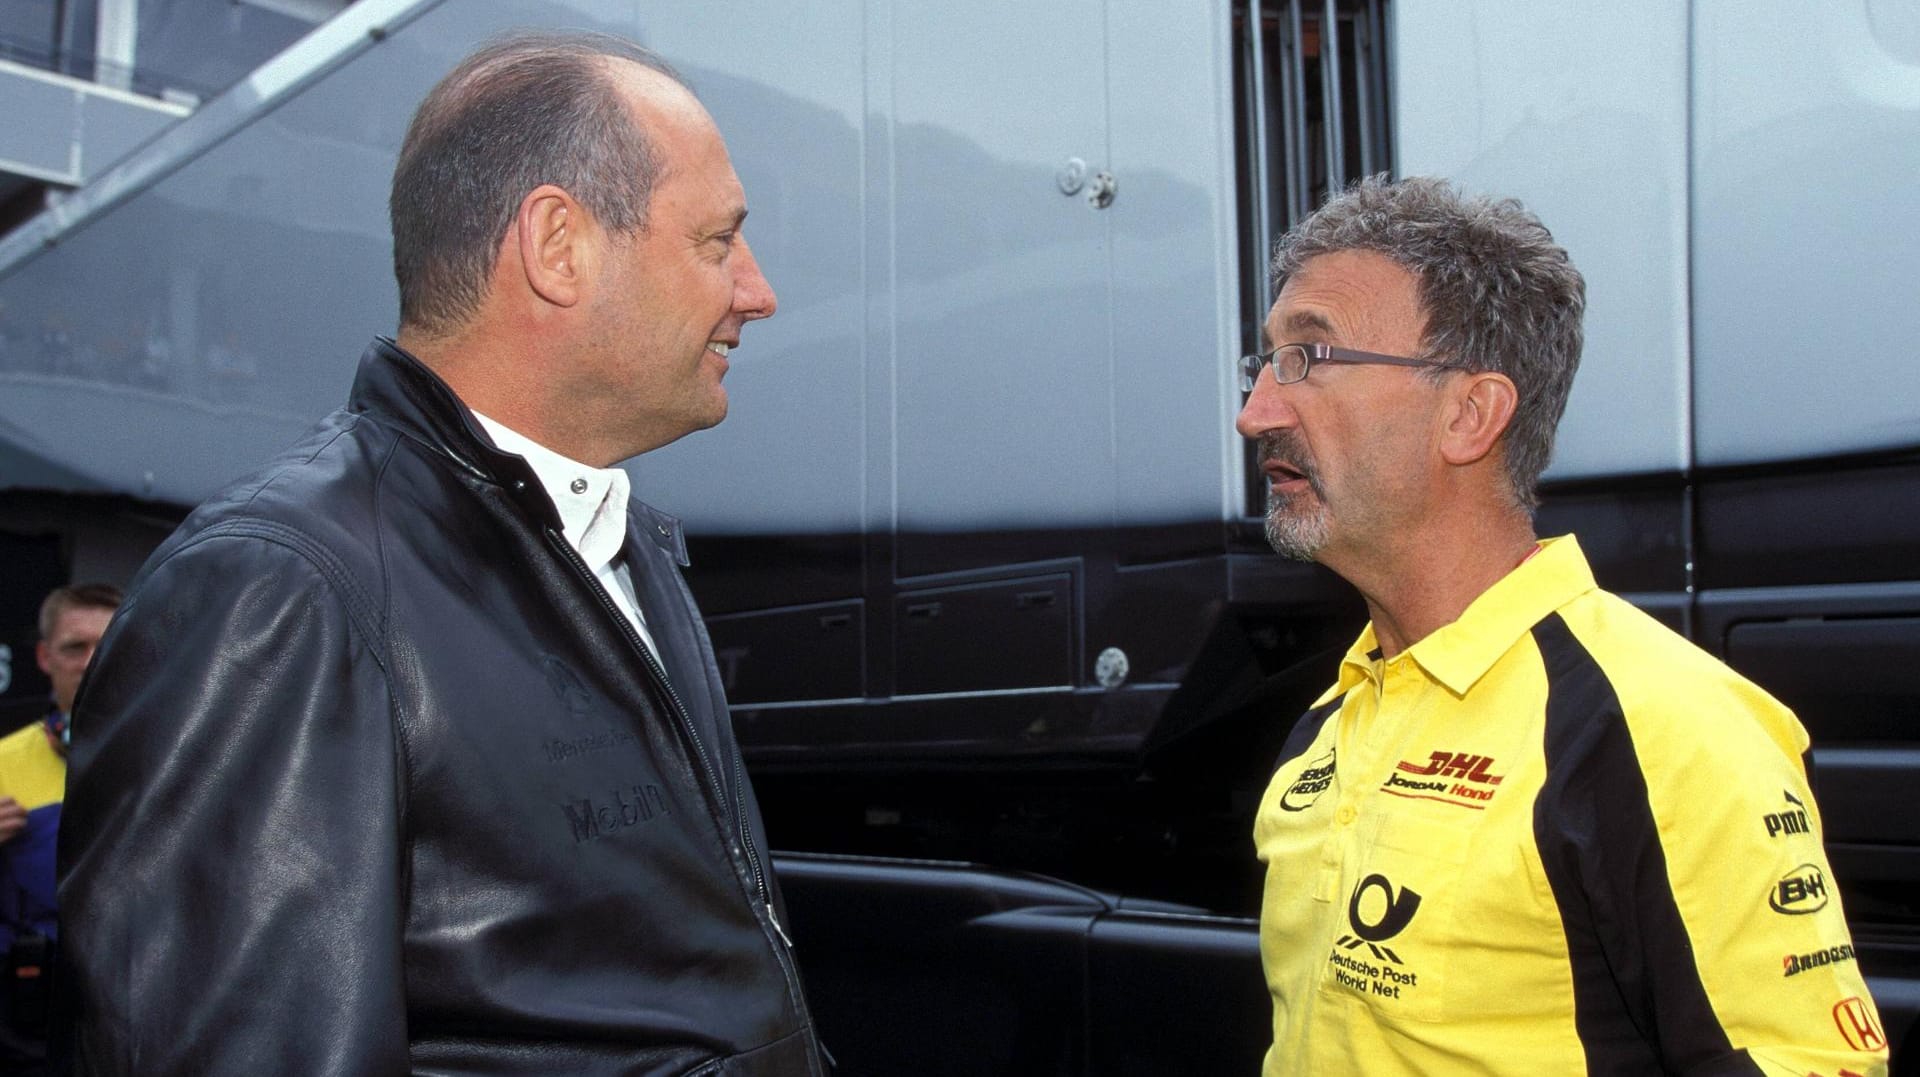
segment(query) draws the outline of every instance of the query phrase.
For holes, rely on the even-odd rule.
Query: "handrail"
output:
[[[5,279],[75,230],[105,214],[172,174],[233,134],[267,114],[311,84],[349,62],[437,5],[443,0],[359,0],[123,160],[0,239],[0,279]]]

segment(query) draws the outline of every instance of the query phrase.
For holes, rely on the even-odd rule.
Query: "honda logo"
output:
[[[1870,1005],[1862,997],[1854,996],[1841,1001],[1833,1009],[1833,1014],[1840,1031],[1850,1046],[1859,1051],[1878,1051],[1887,1048],[1887,1041]]]

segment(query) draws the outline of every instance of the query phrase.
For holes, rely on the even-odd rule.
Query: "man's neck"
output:
[[[1360,590],[1369,610],[1377,642],[1384,657],[1393,657],[1437,630],[1458,619],[1473,601],[1514,569],[1537,548],[1530,520],[1523,512],[1480,518],[1469,528],[1455,528],[1438,535],[1410,536],[1354,566],[1331,566]]]
[[[590,439],[576,410],[566,408],[552,391],[551,379],[539,373],[557,366],[542,348],[554,342],[511,332],[491,319],[481,318],[451,333],[432,337],[403,326],[395,342],[434,372],[469,409],[483,414],[553,452],[595,468],[611,467],[621,457]]]

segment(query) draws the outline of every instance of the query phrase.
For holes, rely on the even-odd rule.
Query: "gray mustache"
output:
[[[1295,434],[1285,431],[1264,433],[1259,442],[1258,461],[1263,466],[1272,463],[1282,464],[1300,473],[1317,494],[1321,490],[1317,470]]]

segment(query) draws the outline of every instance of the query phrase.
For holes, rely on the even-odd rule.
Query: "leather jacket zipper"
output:
[[[666,696],[681,728],[686,734],[703,771],[726,812],[733,833],[739,840],[759,902],[773,931],[789,952],[794,945],[775,911],[751,833],[741,819],[736,797],[728,797],[689,713],[653,652],[639,636],[632,623],[611,599],[582,559],[560,532],[549,526],[543,529],[549,545],[559,551],[565,561],[585,578],[602,607],[617,624],[631,647],[641,655],[645,667]],[[782,954],[776,947],[776,955],[789,982],[790,989],[804,1019],[811,1023],[790,954]],[[740,788],[744,788],[743,766],[736,756],[734,770]]]
[[[735,803],[729,798],[701,738],[684,705],[655,655],[639,636],[632,623],[613,601],[580,556],[558,531],[549,526],[544,530],[547,540],[591,585],[591,590],[604,610],[617,625],[632,649],[641,656],[645,667],[670,704],[673,716],[687,736],[702,770],[726,812],[729,824],[745,846],[750,845],[750,836],[745,833]],[[757,888],[764,901],[765,885],[754,871],[753,876]],[[749,857],[750,871],[754,865]]]
[[[775,914],[768,885],[749,831],[744,826],[740,826],[743,848],[761,900],[775,929],[790,949],[793,944]],[[747,788],[743,764],[737,752],[733,760],[736,785],[736,803],[739,791]]]

